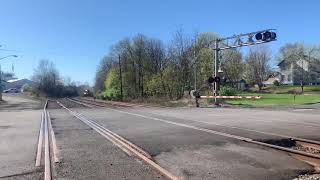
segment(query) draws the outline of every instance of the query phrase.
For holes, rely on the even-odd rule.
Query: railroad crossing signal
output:
[[[229,37],[223,38],[218,38],[214,41],[213,48],[211,45],[212,51],[213,49],[215,53],[214,60],[214,68],[213,66],[214,71],[213,76],[215,77],[209,77],[207,81],[210,85],[212,82],[214,86],[213,91],[213,96],[215,100],[215,105],[219,105],[218,99],[219,93],[219,89],[220,79],[218,71],[219,67],[219,51],[224,50],[236,48],[245,46],[249,46],[266,43],[277,40],[277,35],[274,31],[276,30],[274,29],[267,29],[265,30],[259,31],[241,34],[235,35]]]
[[[193,99],[194,98],[200,98],[200,92],[195,90],[192,90],[190,93]]]
[[[266,31],[264,32],[260,32],[255,35],[256,40],[259,41],[270,41],[275,40],[277,36],[275,32]]]
[[[211,84],[215,82],[217,83],[220,83],[221,79],[219,76],[214,77],[210,76],[207,81],[209,81],[207,82]]]

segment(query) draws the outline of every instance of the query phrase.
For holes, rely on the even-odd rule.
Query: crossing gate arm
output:
[[[214,98],[221,99],[261,99],[261,96],[200,96],[201,99],[216,99]]]

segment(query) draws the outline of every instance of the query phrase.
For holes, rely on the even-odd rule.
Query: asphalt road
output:
[[[276,139],[276,137],[264,134],[250,133],[246,131],[237,129],[224,128],[214,125],[210,125],[210,123],[222,123],[271,132],[282,133],[286,135],[290,135],[294,134],[300,137],[312,137],[318,140],[319,132],[319,127],[312,127],[302,130],[300,125],[295,121],[290,122],[267,118],[269,113],[280,119],[282,116],[291,118],[302,114],[286,112],[252,110],[222,109],[200,109],[179,108],[175,109],[153,108],[145,108],[137,107],[135,108],[117,108],[117,111],[103,108],[85,109],[75,109],[75,110],[96,121],[111,130],[126,138],[147,151],[154,157],[156,161],[178,176],[184,179],[291,179],[300,173],[306,171],[310,171],[311,167],[305,163],[295,159],[285,153],[225,137],[205,132],[162,122],[156,119],[161,119],[214,130],[257,139]],[[305,117],[309,120],[304,123],[312,123],[316,124],[316,117],[310,115]],[[251,117],[260,116],[259,120]],[[295,127],[291,132],[286,130]],[[202,121],[207,123],[198,122],[196,121]]]
[[[0,112],[0,179],[40,179],[43,175],[42,168],[35,168],[35,158],[39,128],[41,117],[41,111],[35,109],[42,103],[29,99],[25,98],[21,95],[18,94],[14,95],[9,95],[5,94],[3,98],[7,101],[5,104],[0,104],[1,111]]]
[[[282,139],[269,133],[287,135],[316,140],[320,140],[320,121],[318,112],[305,110],[295,111],[290,110],[284,111],[256,109],[168,108],[145,107],[115,108],[85,108],[78,105],[74,106],[70,102],[67,106],[106,127],[147,151],[159,165],[166,169],[181,179],[238,179],[252,180],[261,179],[292,179],[303,173],[314,171],[313,167],[306,163],[294,158],[287,153],[208,132],[204,132],[201,128],[242,136],[258,140],[274,140]],[[52,120],[52,124],[56,137],[60,162],[53,165],[53,179],[116,179],[167,179],[140,159],[128,155],[115,145],[78,119],[74,117],[67,111],[54,103],[49,103],[48,107]],[[3,97],[7,100],[6,105],[0,104],[0,179],[43,179],[43,165],[39,168],[34,167],[40,121],[41,107],[43,103],[27,98],[21,95],[11,95]],[[257,133],[261,131],[266,133]]]
[[[92,129],[77,119],[70,115],[67,111],[59,109],[52,109],[50,111],[52,119],[52,125],[56,135],[57,145],[59,149],[59,155],[62,160],[62,162],[56,165],[55,168],[54,179],[102,179],[130,179],[134,180],[165,179],[163,176],[136,158],[130,157],[121,150]]]
[[[22,93],[3,93],[3,100],[4,101],[0,102],[0,112],[3,111],[14,111],[33,110],[42,109],[43,107],[43,102],[40,102],[40,101]]]

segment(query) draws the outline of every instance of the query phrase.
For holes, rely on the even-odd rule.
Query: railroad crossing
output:
[[[8,146],[11,151],[6,152],[7,157],[12,157],[7,161],[1,160],[0,178],[5,179],[81,179],[193,179],[267,179],[293,179],[304,173],[310,174],[316,173],[319,167],[320,151],[319,132],[320,126],[317,110],[305,112],[292,110],[282,111],[276,110],[224,108],[213,109],[207,108],[173,108],[157,107],[121,102],[114,102],[84,98],[64,98],[62,99],[50,99],[38,105],[38,109],[34,106],[22,111],[23,117],[15,117],[15,119],[23,118],[34,120],[27,123],[29,131],[25,131],[18,121],[8,122],[17,110],[13,109],[2,112],[1,127],[5,127],[3,143],[9,143],[12,138],[11,133],[15,126],[23,136],[26,143],[22,143],[26,151],[22,152],[18,149]],[[20,168],[16,168],[15,161],[10,160],[18,153],[25,158],[19,158]]]

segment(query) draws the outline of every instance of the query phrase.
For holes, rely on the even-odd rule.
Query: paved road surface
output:
[[[269,111],[265,112],[261,111],[255,112],[243,112],[243,117],[237,110],[231,109],[228,114],[232,114],[237,117],[230,117],[224,115],[224,110],[219,110],[205,109],[201,110],[189,109],[136,108],[128,108],[120,110],[127,112],[147,116],[151,118],[141,118],[141,116],[130,115],[107,109],[74,109],[97,121],[101,124],[133,142],[149,152],[162,165],[184,179],[290,179],[297,175],[298,172],[310,170],[310,166],[291,157],[285,153],[232,139],[166,123],[151,119],[154,117],[199,127],[222,131],[252,138],[261,139],[274,139],[274,136],[258,135],[240,130],[228,129],[212,125],[190,121],[193,120],[201,120],[206,119],[206,122],[217,122],[230,121],[238,125],[253,124],[257,127],[265,128],[269,123],[253,123],[254,119],[250,119],[250,113],[272,113]],[[277,126],[279,127],[278,132],[283,132],[279,126],[270,124],[269,130]],[[300,128],[301,136],[304,137],[303,133],[308,133]],[[220,113],[222,120],[217,118]],[[280,114],[283,112],[271,112]],[[244,116],[249,113],[247,118]],[[206,116],[211,118],[205,118]]]
[[[55,179],[124,179],[141,180],[143,179],[147,180],[152,179],[166,179],[160,174],[144,163],[134,158],[127,155],[117,147],[97,133],[92,129],[77,119],[70,115],[67,111],[58,109],[60,110],[50,110],[51,114],[53,127],[56,134],[57,144],[60,150],[59,152],[62,162],[55,169],[56,172],[54,176]]]
[[[30,110],[37,107],[38,107],[40,103],[29,99],[24,98],[20,95],[9,95],[5,94],[3,98],[8,102],[5,104],[0,104],[0,152],[0,179],[40,179],[42,176],[42,168],[35,168],[35,157],[37,144],[37,140],[41,116],[41,111],[37,110]]]
[[[3,93],[3,99],[4,101],[0,103],[0,111],[14,111],[27,110],[31,110],[42,109],[43,107],[43,103],[39,102],[39,101],[32,98],[22,93]]]
[[[181,179],[267,179],[292,179],[305,172],[313,172],[313,167],[306,163],[296,159],[284,152],[251,144],[239,140],[202,131],[191,127],[204,128],[259,140],[273,140],[282,139],[274,135],[258,133],[256,131],[281,134],[316,140],[320,140],[320,125],[319,112],[306,110],[294,111],[288,110],[284,111],[253,109],[167,108],[138,107],[122,108],[88,108],[70,105],[71,109],[80,113],[129,140],[147,151],[157,163]],[[167,178],[140,160],[128,155],[88,126],[54,103],[50,103],[49,108],[55,133],[61,162],[53,165],[53,179],[163,179]],[[39,168],[34,167],[41,111],[41,103],[17,94],[3,97],[8,103],[0,105],[0,179],[43,179],[43,165]]]

